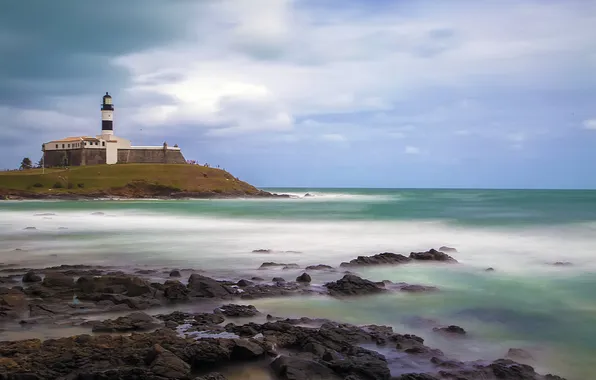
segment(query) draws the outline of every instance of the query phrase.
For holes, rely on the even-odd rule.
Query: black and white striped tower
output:
[[[107,92],[103,97],[103,101],[101,109],[102,117],[102,136],[109,136],[113,135],[113,118],[114,106],[112,102],[112,98]]]

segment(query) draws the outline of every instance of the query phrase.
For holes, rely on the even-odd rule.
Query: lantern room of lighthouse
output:
[[[112,97],[107,92],[103,97],[103,101],[101,106],[102,122],[102,131],[101,135],[107,140],[110,140],[110,138],[113,134],[113,120],[114,106],[112,101]]]

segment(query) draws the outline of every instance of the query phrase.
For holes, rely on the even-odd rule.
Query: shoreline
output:
[[[249,270],[263,277],[215,279],[208,273],[195,269],[119,267],[65,264],[41,269],[18,268],[14,265],[0,266],[0,318],[9,332],[57,327],[78,328],[76,336],[48,339],[31,339],[0,342],[0,378],[54,379],[63,377],[103,379],[113,378],[164,379],[226,379],[207,372],[222,372],[234,379],[233,366],[246,365],[269,376],[258,378],[297,380],[314,378],[364,380],[435,380],[456,378],[468,380],[500,378],[514,378],[520,380],[562,380],[558,376],[539,375],[528,364],[528,353],[515,347],[489,362],[461,362],[451,358],[450,354],[425,345],[423,339],[415,335],[393,331],[389,326],[366,325],[361,326],[302,316],[279,317],[264,314],[249,304],[251,300],[309,295],[320,295],[342,299],[354,299],[392,292],[406,292],[415,297],[442,290],[420,284],[393,283],[389,281],[374,282],[358,276],[358,270],[373,266],[407,265],[414,262],[441,265],[461,265],[451,255],[457,250],[441,246],[441,250],[413,252],[408,256],[389,253],[358,257],[335,267],[313,263],[303,268],[291,263],[264,262],[261,266]],[[458,326],[447,326],[420,319],[432,334],[440,334],[455,342],[466,337],[466,331]],[[335,274],[336,280],[317,286],[311,285],[311,276],[322,272]],[[274,269],[287,276],[286,267],[303,273],[294,280],[277,277],[264,279]],[[165,307],[172,311],[160,314],[150,311]],[[105,357],[109,365],[103,360],[89,360],[98,355]],[[64,357],[65,350],[70,351],[70,356]],[[200,311],[187,312],[189,307]]]
[[[74,193],[40,193],[15,190],[4,190],[0,189],[0,200],[6,201],[29,200],[54,200],[77,201],[102,200],[181,200],[204,199],[288,199],[292,197],[287,194],[279,194],[262,191],[255,193],[235,193],[224,194],[216,192],[178,192],[165,195],[163,194],[145,194],[141,195],[137,194],[128,195],[120,192],[108,192]]]

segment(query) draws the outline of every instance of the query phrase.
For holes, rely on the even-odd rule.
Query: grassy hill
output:
[[[65,196],[112,196],[129,197],[180,196],[212,197],[221,196],[266,196],[271,194],[261,191],[245,182],[239,180],[224,170],[188,164],[123,164],[121,165],[103,165],[72,167],[64,169],[45,169],[45,174],[39,169],[0,172],[0,195],[5,197],[16,196],[26,197]]]

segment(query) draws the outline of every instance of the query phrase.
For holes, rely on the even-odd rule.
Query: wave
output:
[[[530,268],[548,271],[595,270],[596,263],[592,248],[596,245],[593,223],[570,225],[564,227],[539,227],[516,229],[465,227],[452,225],[445,221],[332,221],[276,219],[228,218],[202,215],[195,216],[148,212],[143,210],[107,211],[103,214],[92,215],[94,210],[54,212],[50,217],[36,216],[34,212],[3,212],[0,224],[0,251],[6,258],[3,262],[46,258],[53,253],[81,263],[87,260],[114,261],[125,263],[165,263],[179,262],[186,266],[198,266],[210,269],[227,268],[256,268],[263,261],[295,262],[301,265],[320,264],[336,265],[360,255],[369,255],[387,251],[406,254],[444,245],[458,248],[456,258],[467,266],[524,272]],[[579,265],[562,268],[549,265],[558,261],[569,261]],[[272,249],[274,254],[252,253],[253,249]],[[22,249],[18,256],[10,255],[15,249]],[[36,230],[24,230],[34,226]]]
[[[293,199],[300,199],[312,201],[367,201],[369,202],[374,201],[394,201],[400,198],[398,195],[372,194],[339,193],[331,192],[320,192],[316,191],[298,192],[286,192],[282,191],[281,193],[289,195]]]

